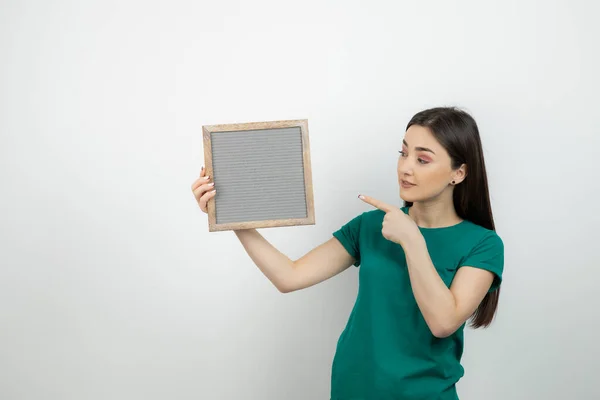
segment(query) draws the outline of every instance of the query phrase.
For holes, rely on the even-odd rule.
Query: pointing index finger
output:
[[[368,204],[369,204],[382,211],[387,212],[391,211],[397,207],[393,206],[381,201],[365,195],[359,195],[358,197],[363,201]]]

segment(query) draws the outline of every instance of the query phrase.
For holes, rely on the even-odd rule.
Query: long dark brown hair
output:
[[[486,228],[495,231],[495,226],[491,207],[485,163],[478,126],[472,116],[466,112],[454,107],[437,107],[424,110],[414,115],[407,125],[406,129],[413,125],[417,125],[429,128],[437,140],[447,151],[451,159],[453,169],[457,169],[464,163],[467,167],[467,174],[464,180],[453,189],[453,201],[455,209],[459,217]],[[472,316],[470,325],[475,328],[486,327],[490,325],[496,313],[500,291],[500,287],[492,292],[488,292]],[[403,202],[408,207],[412,206],[412,202]]]

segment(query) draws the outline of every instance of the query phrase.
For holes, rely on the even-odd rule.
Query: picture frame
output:
[[[233,230],[310,225],[315,225],[315,216],[308,123],[307,118],[296,120],[286,120],[208,125],[202,126],[206,174],[215,183],[216,195],[207,203],[208,219],[208,227],[210,232]]]

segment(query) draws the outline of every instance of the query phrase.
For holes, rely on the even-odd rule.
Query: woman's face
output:
[[[405,133],[397,168],[400,191],[400,196],[404,201],[413,202],[426,201],[437,197],[446,190],[451,190],[450,184],[454,180],[456,185],[463,180],[466,170],[464,165],[456,171],[451,168],[451,159],[448,153],[435,138],[429,128],[413,124]]]

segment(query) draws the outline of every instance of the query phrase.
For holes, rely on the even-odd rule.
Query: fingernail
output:
[[[362,195],[358,195],[358,198],[363,199],[364,199],[364,196]]]
[[[206,176],[202,179],[207,180],[211,177],[207,176]]]
[[[208,185],[210,186],[214,186],[214,182],[212,182]]]

